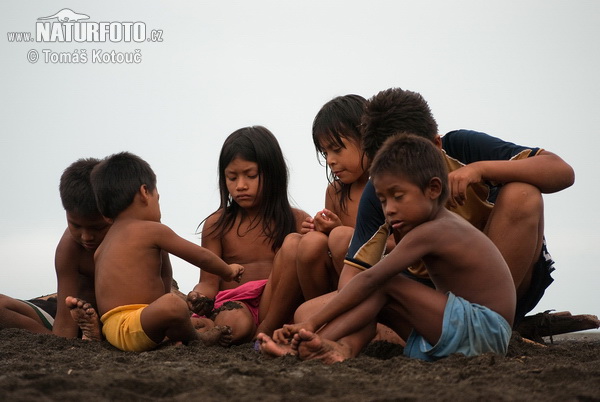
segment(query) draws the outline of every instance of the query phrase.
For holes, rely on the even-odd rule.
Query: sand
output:
[[[454,355],[433,364],[404,358],[401,346],[380,342],[373,343],[357,358],[329,366],[316,361],[302,362],[293,357],[269,358],[258,353],[248,344],[226,348],[205,346],[196,341],[186,346],[164,345],[150,352],[130,353],[117,350],[106,342],[88,342],[77,339],[68,340],[50,335],[32,334],[18,329],[2,329],[0,333],[0,401],[66,401],[79,400],[102,401],[188,401],[192,400],[213,401],[350,401],[433,400],[448,401],[471,400],[543,400],[551,401],[600,400],[600,330],[557,336],[551,345],[545,337],[546,347],[526,343],[513,336],[507,357],[490,354],[470,358]]]

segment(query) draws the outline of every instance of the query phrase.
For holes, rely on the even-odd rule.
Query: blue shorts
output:
[[[535,308],[543,296],[546,290],[554,280],[550,274],[555,270],[554,262],[547,250],[545,238],[540,255],[533,269],[530,285],[526,293],[517,299],[513,328],[516,328],[525,316]],[[405,270],[401,274],[420,283],[435,289],[435,286],[430,279],[418,277]]]
[[[474,356],[489,352],[505,355],[512,332],[510,324],[499,314],[486,307],[468,301],[449,292],[448,299],[444,312],[442,334],[437,344],[433,346],[419,334],[413,330],[406,343],[403,354],[409,357],[429,361],[434,361],[454,353],[460,353],[466,356]]]

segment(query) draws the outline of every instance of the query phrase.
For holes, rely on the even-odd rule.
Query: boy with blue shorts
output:
[[[319,311],[303,322],[285,326],[274,334],[275,342],[265,336],[260,338],[262,351],[272,354],[280,354],[287,340],[291,339],[291,351],[303,359],[317,359],[330,363],[356,356],[375,334],[378,316],[385,309],[385,323],[406,340],[405,355],[431,361],[456,353],[471,356],[489,352],[504,355],[507,351],[516,305],[516,290],[509,268],[497,247],[488,237],[465,219],[444,207],[450,193],[447,167],[442,153],[431,141],[412,134],[401,134],[388,139],[374,158],[370,171],[372,182],[386,218],[386,224],[398,244],[387,256],[370,268],[356,275]],[[418,262],[422,262],[436,288],[430,287],[401,274]]]

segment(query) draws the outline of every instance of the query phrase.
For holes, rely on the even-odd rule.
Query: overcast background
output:
[[[127,149],[146,159],[158,175],[163,221],[185,238],[199,243],[197,225],[218,206],[217,157],[224,139],[238,127],[263,124],[277,136],[288,162],[291,179],[289,192],[294,204],[312,214],[324,206],[325,169],[318,164],[311,139],[311,123],[319,108],[334,96],[355,93],[368,98],[384,88],[399,87],[419,92],[429,101],[442,133],[459,128],[479,130],[526,146],[540,146],[561,156],[576,169],[576,184],[565,191],[545,196],[547,241],[556,264],[555,281],[536,310],[569,310],[575,314],[600,314],[598,295],[600,280],[597,250],[599,246],[598,131],[600,124],[600,1],[341,1],[134,1],[4,1],[0,3],[0,259],[0,293],[27,299],[57,290],[53,262],[55,247],[66,225],[57,185],[63,169],[80,157],[101,157]],[[35,21],[65,8],[88,15],[94,22],[145,22],[147,30],[162,29],[163,42],[127,43],[9,43],[7,32],[35,32]],[[93,51],[132,53],[138,48],[143,58],[138,64],[56,63],[44,61],[43,49],[54,52]],[[185,293],[198,281],[198,269],[174,257],[175,277]],[[36,50],[41,57],[37,63],[28,62],[29,50]]]

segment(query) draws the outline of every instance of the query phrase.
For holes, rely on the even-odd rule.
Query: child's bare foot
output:
[[[208,330],[198,332],[199,339],[202,340],[205,345],[210,346],[217,344],[224,347],[230,346],[232,339],[232,332],[230,326],[215,326]]]
[[[214,328],[216,326],[215,325],[214,321],[204,317],[200,317],[194,314],[190,317],[191,322],[195,329],[199,332],[205,332]]]
[[[317,359],[327,364],[331,364],[342,361],[350,357],[350,351],[345,348],[341,345],[339,343],[322,338],[318,334],[302,329],[294,336],[292,343],[292,348],[296,350],[301,360],[310,360]]]
[[[97,313],[90,303],[74,297],[69,296],[65,298],[65,302],[70,311],[72,317],[77,323],[82,332],[82,340],[97,341],[103,340],[102,339],[100,328],[100,322]]]
[[[291,345],[281,344],[275,342],[272,338],[267,335],[263,333],[259,333],[256,338],[260,352],[267,355],[274,357],[279,357],[290,354],[291,355],[297,355],[296,351],[292,349]]]

